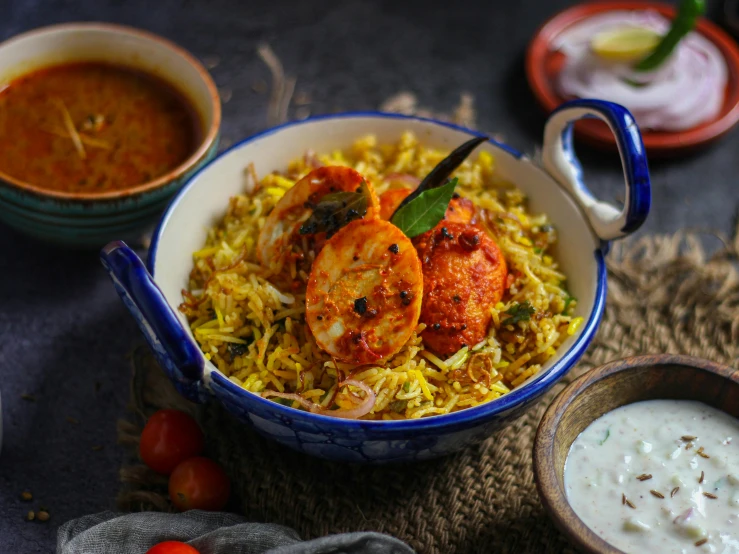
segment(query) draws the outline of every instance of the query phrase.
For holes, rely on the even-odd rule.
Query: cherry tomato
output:
[[[166,475],[171,473],[178,464],[187,459],[198,455],[202,452],[204,445],[204,436],[196,421],[189,415],[182,411],[171,409],[157,411],[150,417],[142,433],[139,448],[140,455],[145,464],[155,471]]]
[[[145,554],[201,554],[195,548],[185,543],[178,541],[166,541],[157,544],[148,550]]]
[[[181,511],[196,509],[212,511],[219,511],[226,505],[230,492],[230,481],[223,469],[215,462],[207,458],[201,457],[195,457],[184,461],[178,465],[172,473],[169,480],[169,495],[175,507]]]

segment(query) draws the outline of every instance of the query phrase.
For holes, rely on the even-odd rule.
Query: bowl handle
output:
[[[139,257],[123,241],[114,241],[104,247],[100,254],[101,262],[109,274],[121,299],[133,316],[164,370],[180,393],[190,400],[201,402],[205,400],[205,392],[202,382],[204,359],[197,347],[183,329],[176,315]]]
[[[575,200],[585,212],[596,235],[604,241],[621,238],[637,230],[645,221],[649,212],[651,201],[650,181],[646,154],[639,129],[631,113],[625,108],[617,104],[601,100],[579,99],[565,103],[552,112],[545,126],[543,150],[543,165],[547,172],[573,195]],[[582,168],[573,148],[573,123],[580,118],[596,118],[605,122],[615,137],[623,168],[626,187],[624,209],[619,209],[594,197],[582,179]]]

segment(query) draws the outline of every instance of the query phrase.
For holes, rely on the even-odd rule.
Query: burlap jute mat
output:
[[[121,469],[122,490],[119,496],[120,509],[131,511],[146,509],[169,510],[165,479],[154,475],[134,459],[138,437],[144,418],[158,408],[173,407],[189,410],[200,420],[207,436],[208,454],[224,466],[234,483],[231,509],[254,521],[281,523],[295,528],[305,539],[345,531],[372,530],[393,534],[422,553],[500,552],[505,553],[548,553],[573,552],[566,539],[552,526],[537,498],[531,467],[532,442],[539,419],[552,397],[552,393],[520,419],[482,443],[444,459],[406,466],[376,467],[334,464],[307,457],[270,443],[239,423],[216,405],[195,406],[178,396],[152,358],[145,346],[131,354],[134,371],[131,401],[135,416],[119,425],[120,440],[130,448],[132,464]],[[739,233],[731,240],[719,237],[722,246],[709,258],[702,244],[708,236],[682,232],[673,236],[653,236],[616,244],[608,258],[609,284],[607,311],[595,341],[565,382],[599,364],[633,354],[670,352],[702,357],[739,367]]]

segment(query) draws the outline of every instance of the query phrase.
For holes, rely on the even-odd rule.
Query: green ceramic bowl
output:
[[[51,65],[77,61],[103,61],[129,66],[163,78],[184,95],[200,118],[203,130],[201,142],[193,154],[182,164],[158,179],[121,191],[97,193],[71,193],[59,192],[21,181],[3,173],[0,167],[0,220],[24,233],[43,240],[69,246],[97,248],[111,240],[126,237],[135,241],[148,226],[155,222],[173,195],[197,170],[214,156],[217,151],[221,118],[221,106],[216,86],[207,71],[192,55],[166,39],[133,28],[97,23],[76,23],[50,26],[19,35],[0,44],[0,85],[28,72]]]

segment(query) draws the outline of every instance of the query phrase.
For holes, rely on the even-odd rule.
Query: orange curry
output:
[[[97,62],[82,62],[49,67],[23,76],[0,88],[0,172],[26,183],[60,192],[89,193],[120,191],[161,177],[181,164],[195,151],[201,132],[199,121],[193,109],[173,87],[157,77],[126,67]]]

